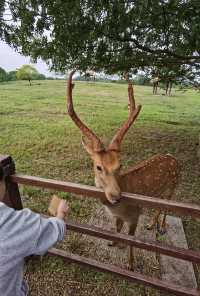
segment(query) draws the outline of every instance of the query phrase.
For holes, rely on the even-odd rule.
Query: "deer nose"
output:
[[[116,196],[112,196],[111,203],[114,205],[118,203],[119,203],[122,198],[122,196],[120,195]]]

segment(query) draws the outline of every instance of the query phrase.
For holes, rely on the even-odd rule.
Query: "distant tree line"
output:
[[[29,65],[23,65],[22,67],[17,70],[16,74],[16,78],[19,80],[28,80],[30,85],[32,80],[44,80],[46,79],[45,75],[39,73],[33,66]]]
[[[197,67],[195,70],[193,67],[187,66],[176,66],[172,67],[164,67],[160,68],[156,67],[145,67],[142,72],[136,69],[134,74],[128,77],[133,81],[135,85],[153,86],[153,94],[157,94],[158,87],[166,92],[164,93],[170,96],[171,92],[172,86],[184,91],[189,88],[193,88],[200,91],[200,72]],[[124,73],[118,72],[118,79],[113,79],[111,76],[107,75],[100,76],[96,75],[95,78],[91,77],[86,77],[85,73],[82,74],[76,77],[75,80],[82,81],[110,82],[113,83],[128,83],[124,77]]]
[[[16,79],[16,71],[14,71],[6,72],[1,66],[0,69],[0,82],[9,81],[17,80]]]
[[[30,85],[32,80],[40,80],[51,79],[55,79],[52,77],[47,77],[43,74],[39,73],[33,66],[29,65],[24,65],[21,67],[13,71],[8,72],[0,66],[0,82],[12,81],[19,80],[25,80],[29,81]]]

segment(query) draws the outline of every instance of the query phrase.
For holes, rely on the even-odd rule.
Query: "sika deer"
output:
[[[69,76],[67,87],[67,101],[68,113],[71,118],[78,127],[82,133],[87,139],[82,138],[82,142],[84,147],[89,154],[94,164],[95,183],[97,187],[103,188],[106,197],[101,201],[116,219],[116,229],[119,233],[125,221],[128,225],[129,230],[128,235],[134,235],[140,213],[140,207],[132,202],[125,200],[121,197],[121,192],[126,192],[145,195],[155,197],[161,197],[170,198],[176,186],[178,178],[178,167],[176,159],[169,155],[163,155],[159,154],[132,167],[127,172],[121,172],[120,157],[120,149],[121,143],[126,133],[137,117],[141,109],[139,104],[136,108],[134,98],[133,87],[129,80],[128,87],[128,94],[130,107],[128,119],[124,123],[121,128],[117,131],[108,148],[104,148],[102,141],[82,122],[74,111],[72,97],[72,78],[74,71]],[[158,221],[161,211],[158,209],[148,228],[152,229]],[[165,213],[160,227],[159,228],[160,232],[164,233],[166,227],[165,223],[166,213]],[[132,248],[130,248],[130,265],[132,269]]]

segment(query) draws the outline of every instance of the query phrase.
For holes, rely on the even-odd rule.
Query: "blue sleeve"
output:
[[[12,209],[5,206],[0,206],[0,220],[1,230],[0,245],[1,247],[1,243],[4,247],[3,249],[5,253],[9,254],[13,254],[14,257],[25,257],[34,254],[43,254],[51,247],[57,242],[64,238],[65,230],[65,224],[63,220],[56,218],[44,218],[28,209],[24,209],[20,211],[16,211]]]
[[[64,239],[65,231],[65,224],[63,220],[56,218],[49,218],[47,219],[40,217],[40,225],[38,231],[38,236],[35,244],[33,250],[32,249],[33,254],[41,255],[45,253],[45,252],[59,241],[63,240]]]

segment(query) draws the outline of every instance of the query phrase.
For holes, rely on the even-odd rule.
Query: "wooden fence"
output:
[[[6,204],[18,210],[22,209],[22,204],[18,186],[18,184],[33,186],[84,195],[93,198],[100,198],[104,195],[103,191],[95,187],[72,183],[53,180],[30,176],[15,174],[15,166],[11,157],[9,156],[0,155],[0,165],[3,169],[6,183],[7,192],[4,201]],[[92,259],[72,254],[62,250],[53,248],[49,251],[49,255],[62,257],[65,260],[97,269],[104,272],[108,272],[119,276],[127,280],[135,282],[155,288],[161,291],[173,293],[175,295],[200,296],[200,290],[183,287],[138,273],[134,272],[109,264],[104,264]],[[190,261],[196,264],[200,264],[200,252],[166,245],[157,242],[142,240],[123,234],[110,232],[97,227],[69,222],[67,222],[65,227],[73,231],[108,240],[122,242],[135,247],[147,250]],[[131,200],[143,207],[166,209],[176,215],[190,216],[196,218],[200,218],[200,206],[194,204],[182,203],[144,196],[126,193],[122,193],[123,198]]]

